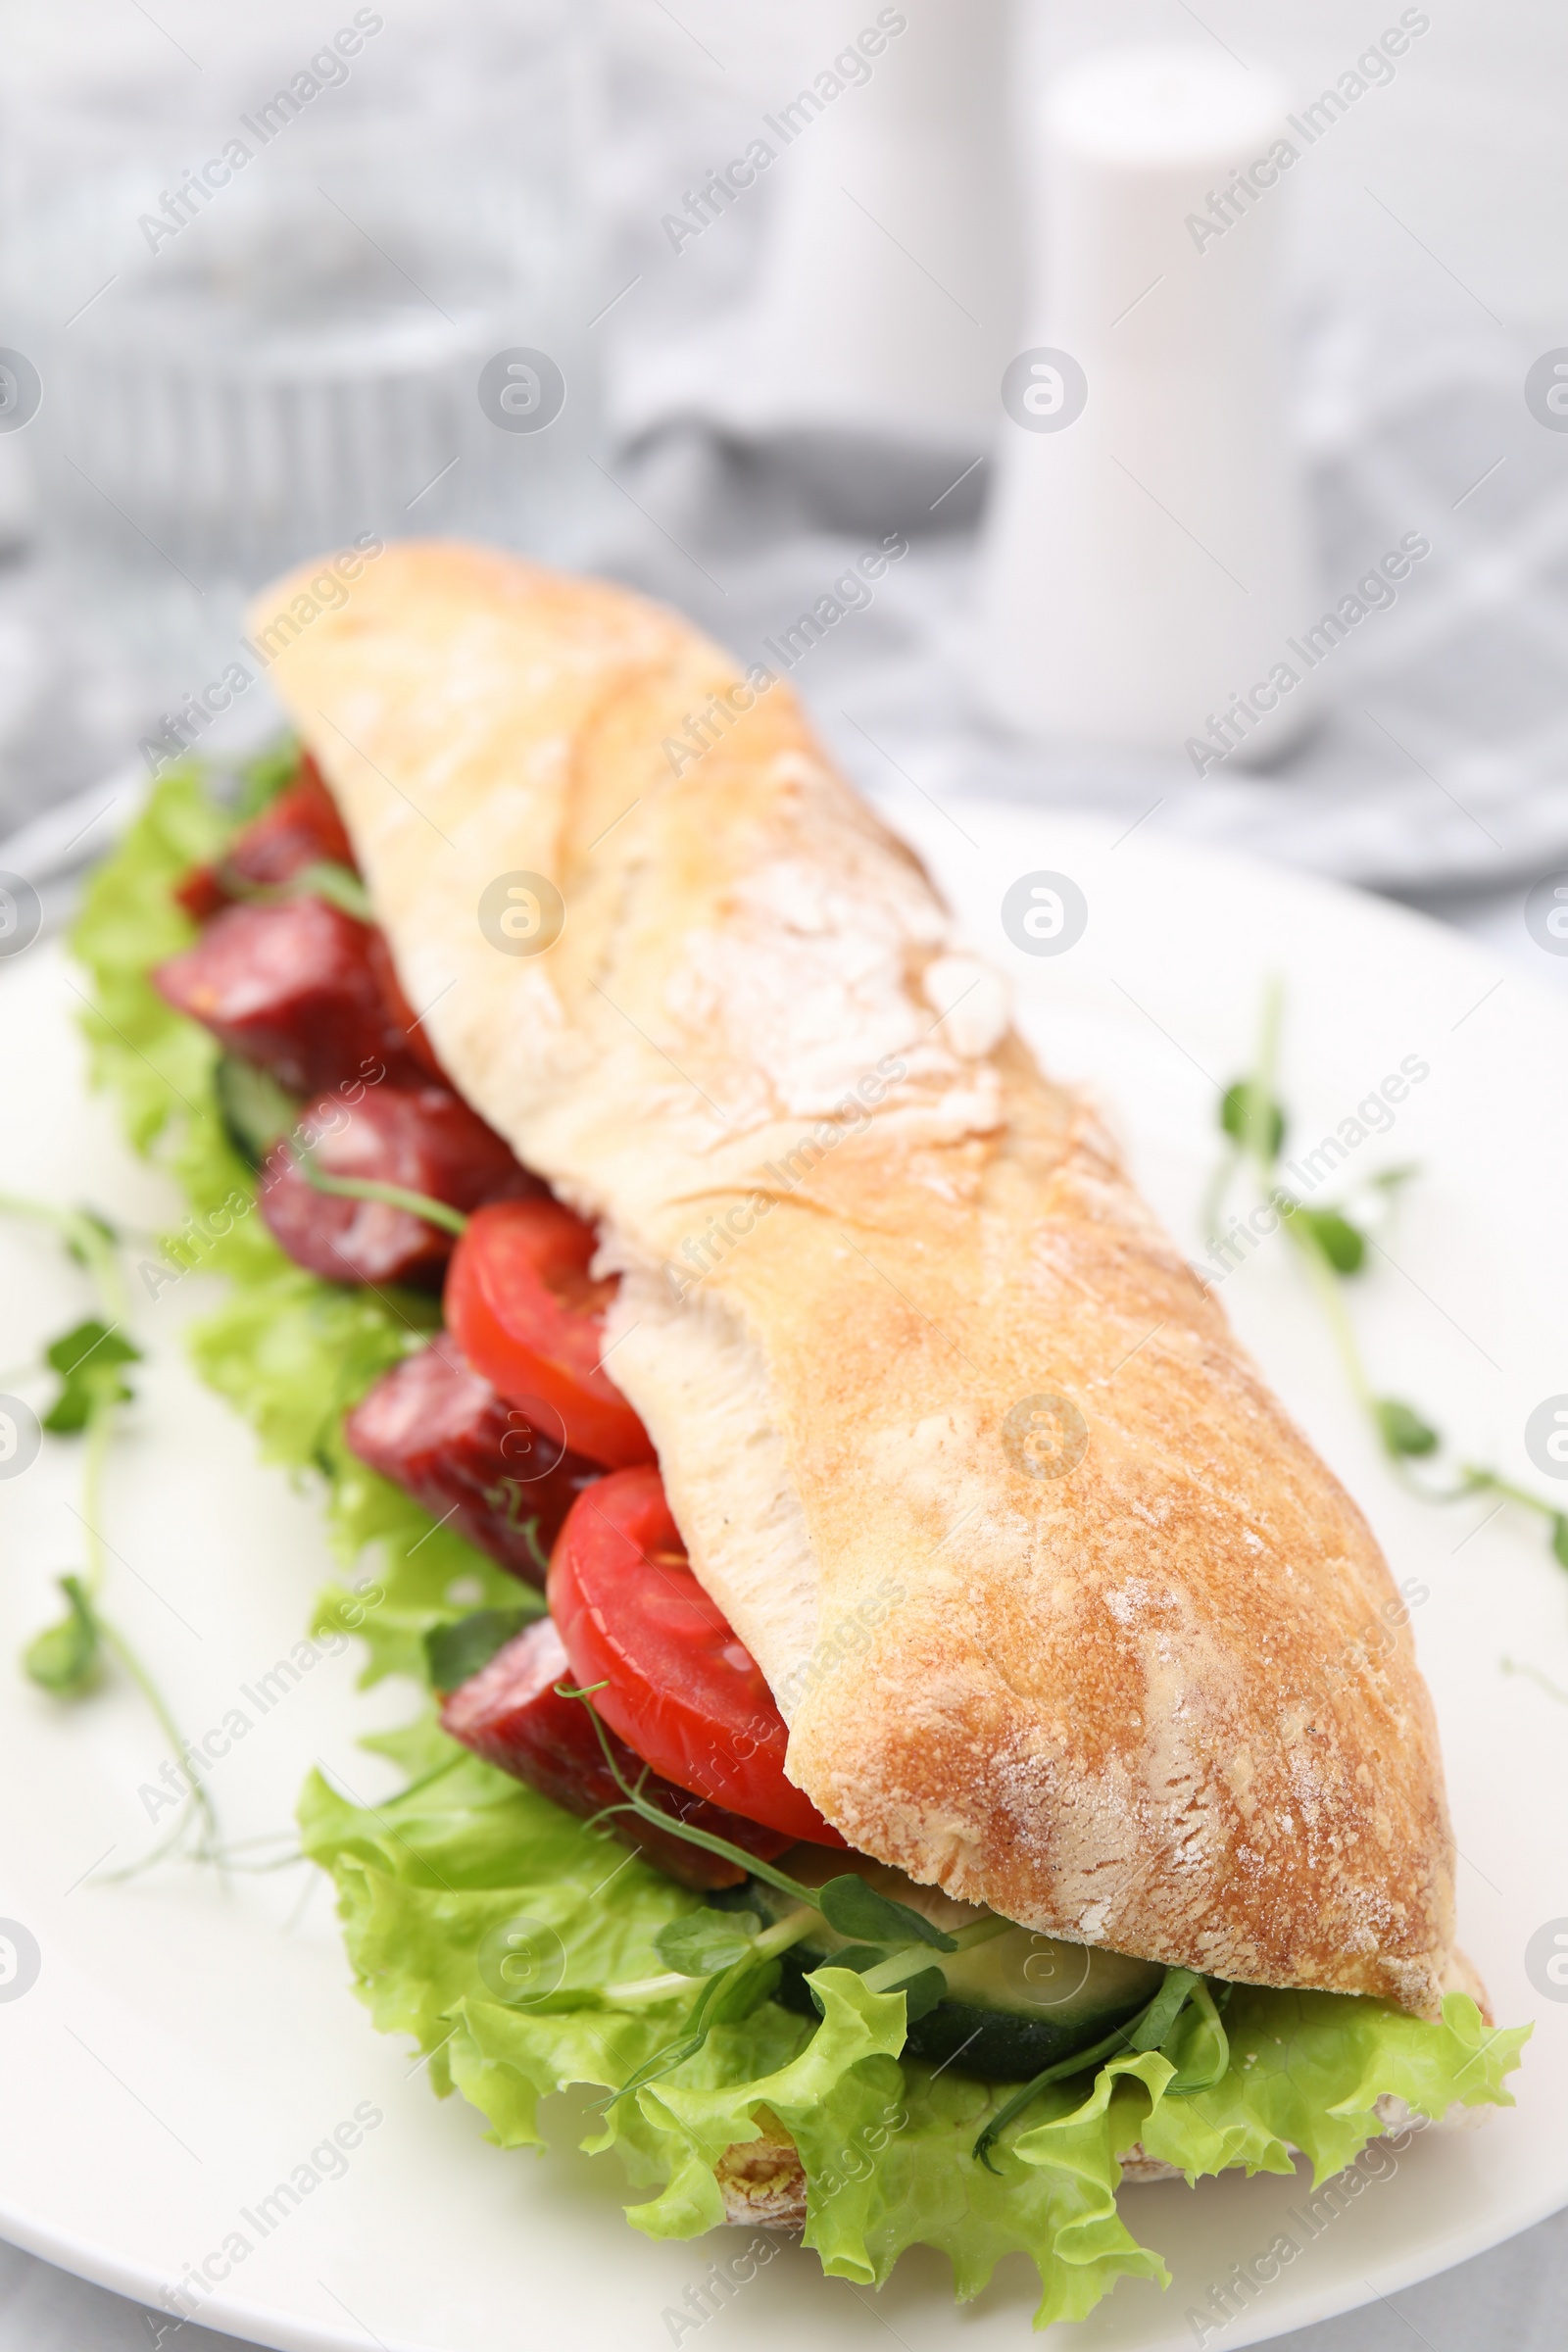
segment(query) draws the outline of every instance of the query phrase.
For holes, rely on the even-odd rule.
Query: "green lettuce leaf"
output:
[[[181,763],[159,780],[122,842],[89,881],[71,941],[89,976],[94,1000],[84,1012],[92,1079],[115,1095],[132,1146],[165,1165],[188,1198],[191,1213],[132,1276],[152,1298],[191,1272],[220,1273],[230,1286],[221,1303],[192,1327],[190,1346],[197,1368],[256,1428],[264,1458],[318,1486],[325,1499],[331,1540],[346,1576],[322,1594],[311,1631],[353,1629],[367,1642],[366,1683],[399,1672],[423,1682],[423,1634],[479,1606],[534,1605],[532,1592],[352,1455],[342,1441],[342,1418],[383,1372],[440,1326],[438,1302],[414,1291],[346,1290],[297,1268],[275,1244],[256,1208],[256,1178],[225,1132],[214,1081],[219,1049],[204,1029],[171,1009],[148,978],[152,967],[192,942],[197,930],[172,894],[188,867],[218,856],[238,824],[293,771],[288,750],[258,761],[242,775],[234,808],[221,804],[198,763]],[[411,1729],[407,1753],[428,1754],[432,1737],[424,1717]],[[370,1554],[374,1573],[356,1573]]]
[[[783,2124],[797,2143],[809,2185],[806,2237],[829,2272],[875,2286],[916,2241],[948,2253],[960,2299],[979,2293],[1005,2253],[1026,2252],[1042,2278],[1037,2325],[1085,2316],[1120,2276],[1165,2280],[1161,2259],[1137,2243],[1116,2207],[1121,2158],[1136,2143],[1195,2178],[1229,2166],[1290,2172],[1288,2140],[1311,2158],[1317,2180],[1346,2166],[1382,2128],[1374,2102],[1386,2092],[1434,2117],[1455,2104],[1511,2103],[1501,2084],[1530,2030],[1488,2030],[1468,1995],[1449,1995],[1442,2024],[1422,2022],[1374,2000],[1234,1987],[1222,2024],[1193,2008],[1165,2049],[1108,2060],[1092,2082],[1053,2085],[994,2151],[995,2175],[973,2160],[974,2139],[1007,2093],[904,2056],[904,1994],[871,1992],[854,1971],[826,1967],[811,1979],[824,2002],[820,2026],[766,2001],[665,2077],[605,2106],[582,2147],[617,2153],[634,2187],[658,2186],[627,2218],[653,2237],[694,2236],[723,2218],[713,2167],[726,2148]],[[679,2034],[700,1988],[682,1980],[655,2002],[617,1996],[607,1988],[664,1975],[655,1938],[699,1899],[486,1765],[465,1756],[390,1802],[363,1810],[314,1779],[300,1812],[306,1849],[333,1875],[357,1984],[381,2029],[413,2034],[440,2095],[456,2088],[485,2115],[501,2146],[540,2145],[539,2100],[575,2087],[611,2094]],[[496,1955],[509,1931],[528,1957],[521,1996],[509,1999]]]
[[[1156,2104],[1143,2135],[1147,2152],[1181,2168],[1190,2179],[1239,2163],[1249,2170],[1290,2171],[1288,2142],[1312,2161],[1315,2183],[1347,2167],[1381,2129],[1375,2101],[1392,2094],[1422,2115],[1437,2119],[1454,2105],[1513,2104],[1502,2085],[1532,2029],[1489,2029],[1470,1995],[1449,1993],[1441,2023],[1430,2023],[1377,2001],[1320,1991],[1291,1991],[1237,1985],[1224,2014],[1231,2063],[1215,2087]]]
[[[150,968],[192,943],[197,926],[172,897],[172,886],[191,865],[212,859],[232,830],[232,820],[210,794],[196,765],[181,763],[161,780],[118,849],[88,880],[73,935],[73,951],[93,978],[93,1002],[83,1017],[95,1082],[114,1089],[132,1143],[144,1151],[162,1136],[179,1109],[199,1116],[212,1100],[208,1077],[218,1050],[206,1032],[169,1008],[147,978]]]
[[[992,2148],[994,2171],[974,2162],[974,2141],[1010,2093],[905,2056],[905,2000],[840,1966],[815,1972],[821,2022],[763,2000],[665,2075],[614,2095],[682,2034],[702,1986],[681,1977],[646,1995],[612,1989],[669,1976],[656,1942],[699,1898],[446,1739],[428,1703],[409,1726],[367,1740],[409,1777],[402,1795],[363,1808],[313,1775],[300,1801],[304,1849],[333,1876],[356,1984],[379,2030],[411,2035],[438,2096],[458,2090],[483,2113],[502,2147],[541,2146],[540,2100],[566,2091],[595,2105],[585,2149],[614,2152],[636,2191],[630,2221],[652,2237],[689,2237],[722,2219],[713,2166],[728,2146],[786,2129],[808,2175],[807,2238],[830,2273],[875,2287],[914,2242],[945,2251],[961,2300],[979,2293],[1004,2254],[1025,2252],[1042,2280],[1037,2325],[1083,2317],[1121,2276],[1165,2282],[1160,2257],[1137,2243],[1116,2207],[1121,2160],[1135,2144],[1196,2178],[1233,2166],[1287,2173],[1298,2147],[1320,2180],[1349,2163],[1380,2129],[1375,2102],[1387,2093],[1435,2118],[1456,2104],[1511,2104],[1503,2083],[1530,2030],[1489,2030],[1466,1995],[1449,1995],[1441,2024],[1423,2022],[1372,2000],[1234,1986],[1221,2022],[1211,2003],[1191,2006],[1160,2052],[1129,2053],[1043,2093]],[[179,1180],[192,1213],[141,1274],[149,1292],[198,1266],[228,1277],[225,1299],[193,1330],[196,1366],[255,1426],[264,1457],[319,1489],[343,1577],[320,1596],[313,1631],[353,1630],[367,1642],[366,1682],[398,1672],[424,1681],[424,1633],[479,1607],[544,1604],[347,1452],[342,1418],[384,1369],[426,1339],[437,1317],[428,1298],[336,1288],[291,1265],[255,1213],[255,1179],[226,1137],[214,1089],[215,1045],[164,1004],[146,975],[195,934],[171,893],[185,868],[218,853],[237,821],[191,765],[172,770],[88,890],[74,940],[96,999],[86,1018],[95,1078],[118,1095],[130,1138]],[[278,756],[243,781],[235,811],[260,804],[290,768]]]

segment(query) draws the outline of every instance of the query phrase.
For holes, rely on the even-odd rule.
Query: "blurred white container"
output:
[[[1019,297],[1019,246],[1007,86],[1011,0],[909,0],[879,9],[862,0],[819,0],[791,20],[800,87],[774,113],[776,217],[759,276],[751,404],[767,424],[853,429],[891,438],[983,448],[989,430],[997,373],[1012,346]]]
[[[1310,719],[1311,682],[1286,643],[1318,613],[1304,513],[1285,427],[1278,306],[1282,225],[1292,170],[1306,142],[1289,129],[1286,95],[1271,75],[1197,51],[1134,48],[1089,58],[1055,82],[1043,109],[1034,214],[1039,285],[1021,354],[1004,379],[1004,415],[981,571],[981,694],[997,715],[1025,733],[1174,752],[1198,738],[1240,764],[1267,760],[1288,746]]]

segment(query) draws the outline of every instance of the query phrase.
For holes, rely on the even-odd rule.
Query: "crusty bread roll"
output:
[[[1038,1930],[1237,1980],[1375,1994],[1435,2014],[1452,1933],[1451,1853],[1435,1722],[1391,1577],[1359,1512],[1292,1424],[1183,1258],[1136,1195],[1094,1114],[1041,1073],[1008,1023],[999,977],[959,952],[927,875],[832,770],[786,685],[736,666],[681,619],[624,591],[462,545],[401,544],[365,564],[340,610],[322,609],[304,572],[259,600],[254,626],[295,625],[270,673],[338,799],[406,990],[465,1096],[573,1206],[603,1222],[605,1260],[624,1273],[606,1359],[652,1433],[695,1570],[757,1657],[791,1726],[788,1771],[856,1847]],[[518,953],[494,914],[509,888],[559,890],[564,928],[545,953]]]

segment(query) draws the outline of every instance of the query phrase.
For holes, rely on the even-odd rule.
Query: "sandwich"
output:
[[[1344,2166],[1387,2129],[1503,2103],[1524,2033],[1499,2030],[1454,1939],[1453,1854],[1436,1724],[1397,1592],[1362,1515],[1286,1415],[1206,1291],[1136,1193],[1099,1116],[1042,1071],[1010,1023],[1004,979],[959,940],[930,877],[834,771],[786,685],[633,593],[461,544],[392,545],[328,602],[302,571],[261,600],[274,684],[299,734],[240,819],[188,768],[173,773],[90,895],[76,942],[100,985],[99,1068],[136,1094],[137,1136],[183,1175],[193,1212],[168,1263],[224,1271],[231,1291],[195,1341],[201,1368],[255,1418],[270,1454],[320,1476],[349,1573],[317,1621],[363,1631],[373,1672],[417,1673],[431,1701],[386,1747],[408,1785],[372,1809],[314,1778],[300,1805],[305,1849],[333,1874],[357,1983],[378,2026],[416,2037],[434,2088],[473,2100],[503,2146],[538,2144],[541,2097],[588,2085],[592,2147],[625,2159],[639,2230],[678,2237],[733,2220],[802,2231],[829,2272],[878,2284],[910,2242],[939,2245],[967,2296],[1014,2247],[1040,2270],[1040,2323],[1083,2316],[1119,2277],[1164,2277],[1116,2205],[1123,2180]],[[181,1079],[156,1101],[124,1046]]]

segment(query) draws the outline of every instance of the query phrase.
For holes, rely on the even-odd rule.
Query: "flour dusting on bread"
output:
[[[1432,2014],[1452,1937],[1452,1854],[1434,1717],[1386,1566],[1360,1514],[1289,1419],[1135,1190],[1102,1129],[1007,1030],[1003,985],[956,944],[941,900],[914,858],[834,774],[782,679],[757,692],[698,631],[629,593],[462,546],[397,546],[277,658],[271,674],[333,788],[401,974],[456,1085],[567,1201],[600,1223],[624,1279],[607,1362],[654,1436],[694,1568],[759,1659],[790,1720],[789,1772],[858,1848],[1027,1926],[1239,1980],[1380,1994]],[[561,940],[536,961],[497,952],[476,911],[499,875],[543,874],[566,907]],[[699,758],[673,762],[664,747],[717,695],[745,713]],[[1019,1431],[1057,1429],[1082,1438],[1045,1450]]]

